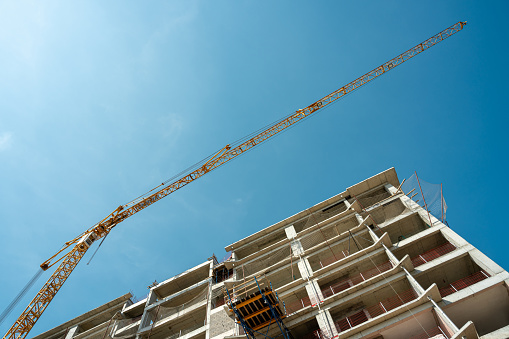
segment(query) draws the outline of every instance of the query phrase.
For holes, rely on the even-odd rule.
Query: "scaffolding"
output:
[[[293,337],[288,329],[281,320],[286,317],[286,313],[285,304],[278,297],[277,292],[273,291],[271,283],[265,278],[264,282],[255,277],[229,288],[225,286],[223,291],[227,306],[235,314],[236,322],[242,326],[244,333],[248,339],[255,338],[255,334],[259,334],[265,338],[276,338],[281,337],[287,339],[293,339]],[[280,332],[274,336],[268,335],[272,325],[276,324]],[[265,333],[261,332],[263,328]]]

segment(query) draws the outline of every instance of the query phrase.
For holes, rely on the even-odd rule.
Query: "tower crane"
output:
[[[25,338],[46,309],[59,290],[94,242],[107,236],[115,226],[135,214],[174,192],[274,136],[287,128],[329,105],[351,92],[369,82],[463,29],[467,22],[460,21],[403,53],[381,65],[308,106],[298,110],[267,127],[233,144],[227,145],[217,152],[194,167],[184,171],[182,175],[161,184],[142,196],[126,204],[121,205],[106,217],[73,239],[65,243],[63,247],[54,255],[40,265],[43,270],[47,270],[60,262],[57,268],[5,335],[4,339],[18,339]]]

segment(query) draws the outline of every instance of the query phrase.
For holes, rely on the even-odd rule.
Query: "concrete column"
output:
[[[289,225],[291,226],[285,228],[285,232],[289,240],[295,239],[297,236],[295,229],[293,225]]]
[[[291,247],[292,251],[292,255],[299,258],[297,265],[300,273],[303,279],[307,279],[313,275],[313,272],[307,258],[303,258],[300,256],[304,253],[304,249],[299,239],[295,239],[297,235],[293,225],[288,226],[290,227],[285,228],[285,232],[290,242]]]
[[[77,325],[75,326],[70,328],[67,333],[65,339],[70,339],[74,337],[74,336],[78,334],[79,329],[79,325]]]
[[[356,211],[355,216],[359,223],[360,224],[364,221],[360,215],[359,215]],[[344,202],[348,210],[351,206],[353,205],[351,204],[350,204],[346,199]]]
[[[373,241],[376,242],[380,239],[375,233],[369,226],[365,225],[368,230],[369,233]]]
[[[313,273],[312,269],[307,258],[302,258],[302,257],[298,260],[297,264],[300,273],[303,279],[306,280],[312,277]]]
[[[392,194],[393,195],[398,191],[394,186],[388,183],[384,185],[385,190]]]
[[[437,319],[438,324],[443,327],[444,325],[449,328],[448,329],[454,333],[458,332],[459,330],[458,328],[446,314],[431,297],[428,296],[428,298],[431,302],[433,304],[433,308],[436,313],[436,315],[441,319]]]
[[[390,260],[393,265],[397,265],[399,262],[399,261],[395,255],[392,252],[386,245],[382,243],[382,245],[384,248],[386,253]]]
[[[410,284],[418,294],[419,296],[423,295],[425,291],[422,287],[413,277],[404,267],[402,267],[406,274],[408,280]]]
[[[235,322],[234,327],[234,334],[239,334],[242,327],[239,323]],[[233,268],[233,272],[234,280],[237,280],[237,265],[234,265]],[[232,255],[231,259],[234,261],[238,260],[237,259],[237,256],[232,246]]]
[[[329,337],[333,337],[339,334],[335,326],[332,318],[328,309],[324,310],[320,310],[318,314],[316,315],[316,319],[321,330],[325,333],[329,335]]]
[[[212,288],[213,284],[212,283],[213,279],[212,277],[213,273],[214,263],[215,262],[211,261],[209,271],[209,281],[208,292],[207,303],[206,320],[206,324],[209,325],[206,330],[205,339],[209,339],[210,337],[210,322],[212,306]]]
[[[142,329],[150,325],[150,320],[151,322],[150,316],[150,312],[146,309],[157,300],[157,296],[153,290],[152,288],[147,296],[147,300],[145,306],[144,311],[141,318],[140,323],[138,330],[138,332]],[[138,333],[136,336],[137,339],[142,337]]]
[[[309,297],[310,297],[311,303],[312,305],[319,304],[324,298],[320,288],[316,279],[312,279],[314,280],[309,280],[305,287]]]
[[[292,240],[291,243],[291,247],[293,255],[297,257],[303,254],[304,253],[304,249],[300,241],[301,240]]]

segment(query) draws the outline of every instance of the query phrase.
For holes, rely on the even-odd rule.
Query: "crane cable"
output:
[[[17,305],[34,284],[40,277],[44,271],[40,267],[35,274],[23,288],[18,294],[5,309],[0,315],[0,326],[3,322]]]

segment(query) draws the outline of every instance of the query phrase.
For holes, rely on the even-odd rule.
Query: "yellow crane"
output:
[[[412,48],[399,55],[310,105],[287,116],[266,128],[232,145],[227,145],[216,153],[198,164],[197,168],[189,170],[179,177],[161,184],[144,195],[124,205],[120,206],[105,218],[75,238],[65,243],[61,250],[40,265],[43,270],[47,270],[59,262],[61,263],[8,331],[3,338],[25,338],[74,269],[94,242],[108,235],[111,230],[122,221],[172,193],[256,146],[349,93],[429,48],[463,29],[466,23],[460,21]]]

